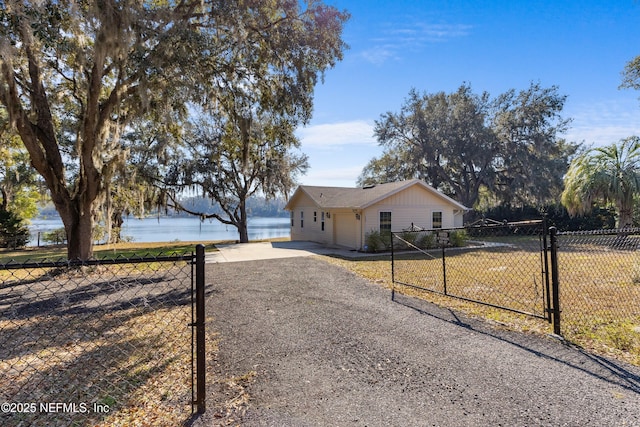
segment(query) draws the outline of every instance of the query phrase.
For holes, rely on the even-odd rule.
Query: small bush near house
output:
[[[375,230],[371,230],[370,232],[366,233],[365,238],[365,252],[376,252],[384,248],[384,245],[381,237],[379,231]]]
[[[419,235],[416,240],[416,246],[421,249],[431,249],[436,247],[435,235],[431,232],[427,232]]]
[[[370,252],[376,252],[390,249],[390,235],[383,236],[378,230],[372,230],[365,234],[365,251]]]
[[[458,231],[451,231],[449,234],[450,245],[454,247],[460,247],[465,246],[468,239],[468,236],[465,230],[462,230]]]
[[[23,220],[13,212],[0,209],[0,247],[5,248],[12,248],[12,249],[24,247],[28,243],[30,236],[29,229],[23,224]]]
[[[404,231],[398,237],[402,240],[398,240],[398,242],[394,248],[402,250],[411,249],[415,246],[416,240],[418,236],[416,232]]]

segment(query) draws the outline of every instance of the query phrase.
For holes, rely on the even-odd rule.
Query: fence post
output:
[[[547,225],[547,219],[546,214],[543,218],[543,223],[542,236],[543,240],[542,244],[543,248],[543,259],[544,279],[545,283],[546,305],[547,321],[552,324],[551,299],[550,277],[549,266],[549,245],[548,238],[550,231]]]
[[[560,297],[558,265],[557,227],[549,227],[551,246],[551,275],[552,299],[553,307],[551,308],[553,321],[553,330],[555,335],[561,335],[560,316],[561,311],[560,306]]]
[[[205,374],[206,370],[205,331],[205,246],[199,243],[196,247],[196,401],[197,413],[201,414],[205,412],[205,404],[206,382]]]
[[[395,302],[395,267],[394,246],[394,242],[393,240],[395,235],[391,232],[390,234],[391,246],[391,265],[392,287],[392,291],[391,300]]]
[[[446,263],[446,251],[445,247],[446,245],[443,241],[442,246],[442,263],[443,283],[443,287],[444,295],[448,295],[447,288],[447,284]]]

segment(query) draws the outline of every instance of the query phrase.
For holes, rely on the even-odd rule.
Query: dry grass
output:
[[[583,346],[605,354],[625,359],[640,366],[640,285],[638,281],[638,256],[636,251],[610,250],[593,252],[586,251],[568,251],[560,254],[559,264],[564,267],[560,270],[560,293],[562,308],[562,333],[566,338]]]
[[[51,274],[38,269],[32,271],[27,281],[24,272],[10,280],[4,280],[0,289],[0,305],[3,315],[0,321],[0,400],[4,402],[64,403],[77,405],[81,412],[46,413],[37,408],[36,413],[12,414],[3,419],[3,425],[65,426],[71,425],[120,426],[178,426],[191,417],[191,313],[190,266],[167,263],[152,263],[136,270],[133,265],[104,267],[94,270]],[[208,343],[210,351],[216,349],[212,334]],[[109,411],[96,413],[94,405]]]
[[[640,286],[638,282],[639,270],[637,252],[608,250],[599,252],[585,250],[562,253],[560,257],[561,304],[562,308],[561,324],[563,337],[573,343],[595,352],[620,359],[640,366]],[[448,293],[544,315],[544,285],[541,274],[540,253],[514,248],[494,248],[460,252],[447,258],[447,289]],[[502,327],[519,331],[547,334],[552,332],[552,326],[543,320],[395,284],[396,291],[433,302],[438,305],[461,311],[468,315],[487,319]],[[442,292],[442,260],[438,258],[410,255],[398,258],[395,268],[396,281],[415,284]],[[325,257],[327,261],[344,267],[389,289],[393,288],[390,256],[376,258],[344,259]]]

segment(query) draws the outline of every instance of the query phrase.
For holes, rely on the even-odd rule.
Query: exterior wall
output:
[[[400,231],[413,226],[429,229],[433,228],[432,217],[433,212],[442,212],[442,228],[461,227],[463,219],[462,214],[454,214],[454,207],[420,186],[415,185],[407,189],[383,200],[369,207],[363,212],[364,220],[364,230],[365,234],[372,230],[379,230],[379,213],[386,211],[391,212],[392,231]]]
[[[333,225],[333,243],[339,246],[347,247],[353,249],[361,249],[362,229],[362,216],[359,212],[355,212],[351,209],[336,209],[331,212]]]
[[[327,245],[337,245],[357,249],[363,249],[365,241],[366,234],[372,230],[379,230],[380,212],[391,212],[391,231],[400,231],[408,228],[412,225],[428,229],[433,228],[432,219],[433,212],[442,212],[442,228],[446,229],[463,226],[463,211],[459,210],[420,186],[414,185],[375,204],[361,211],[355,211],[351,209],[332,209],[325,211],[324,222],[324,231],[322,227],[322,210],[304,193],[299,194],[293,202],[293,225],[291,229],[291,240],[313,241]],[[301,228],[301,211],[304,224]]]
[[[454,227],[456,228],[460,228],[464,226],[464,215],[465,211],[461,210],[457,210],[455,211],[454,212]]]
[[[332,219],[328,218],[326,212],[324,222],[324,232],[322,229],[322,211],[306,194],[301,194],[297,199],[293,211],[293,225],[291,228],[291,240],[311,241],[329,245],[333,244],[333,224]],[[303,227],[301,227],[301,217],[303,220]]]

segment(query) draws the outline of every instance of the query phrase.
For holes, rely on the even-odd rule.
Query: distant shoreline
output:
[[[234,226],[224,224],[214,219],[201,221],[198,217],[160,216],[142,218],[127,217],[123,225],[121,236],[125,241],[140,242],[213,241],[234,241],[239,239],[239,233]],[[277,238],[290,238],[290,223],[288,217],[250,217],[248,221],[249,240],[259,240]],[[36,246],[43,243],[42,234],[62,227],[62,221],[58,218],[35,219],[29,226],[31,233],[30,246]]]

